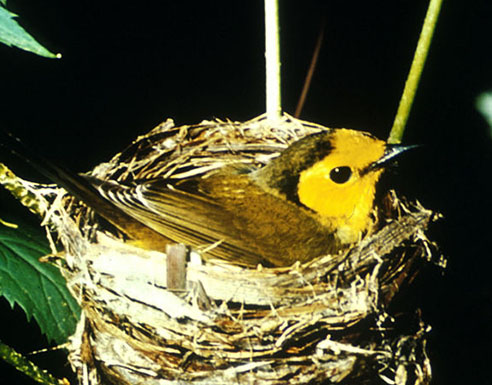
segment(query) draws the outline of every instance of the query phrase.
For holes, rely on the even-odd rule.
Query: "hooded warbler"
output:
[[[365,132],[346,129],[331,129],[307,136],[295,142],[264,166],[257,168],[225,167],[207,174],[182,180],[160,179],[143,180],[132,186],[113,181],[103,181],[82,175],[72,174],[42,158],[29,156],[26,160],[44,174],[95,211],[142,247],[162,250],[168,243],[182,243],[198,249],[208,247],[204,255],[229,260],[241,265],[252,266],[260,263],[267,266],[287,266],[297,261],[306,262],[322,255],[336,253],[359,240],[370,226],[377,182],[386,165],[401,153],[412,146],[390,145]],[[18,148],[13,151],[26,158],[16,142]]]

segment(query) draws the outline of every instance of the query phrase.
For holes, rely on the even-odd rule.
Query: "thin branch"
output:
[[[324,17],[320,29],[310,65],[306,76],[304,84],[294,115],[297,118],[299,118],[303,108],[311,83],[312,79],[318,60],[321,47],[323,41],[326,22]]]
[[[388,143],[400,143],[402,139],[405,127],[412,105],[428,52],[441,6],[442,0],[430,0],[429,6],[427,12],[409,73],[406,82],[405,86],[388,140]]]

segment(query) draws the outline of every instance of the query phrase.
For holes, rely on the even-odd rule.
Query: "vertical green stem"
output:
[[[281,105],[281,86],[280,65],[279,42],[278,6],[278,0],[264,0],[265,10],[265,47],[266,69],[266,109],[267,119],[272,120],[278,120],[282,114]]]
[[[388,140],[388,143],[400,143],[402,139],[405,127],[412,105],[428,52],[441,6],[443,0],[430,0],[429,6],[427,12],[414,56],[410,71],[407,78],[405,86]]]

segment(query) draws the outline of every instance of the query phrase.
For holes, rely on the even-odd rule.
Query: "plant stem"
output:
[[[281,106],[281,82],[280,69],[279,38],[278,11],[278,0],[264,0],[265,10],[265,47],[266,69],[266,111],[267,119],[272,120],[278,120],[281,116],[282,111]]]
[[[0,340],[0,358],[4,360],[8,363],[13,366],[19,371],[23,373],[31,378],[37,382],[41,384],[50,385],[63,385],[69,382],[66,380],[61,380],[57,379],[50,374],[44,370],[40,369],[39,367],[9,346],[4,344]]]
[[[428,8],[413,60],[406,82],[405,86],[388,140],[388,143],[400,143],[402,139],[405,127],[412,105],[428,52],[441,6],[442,0],[430,0]]]

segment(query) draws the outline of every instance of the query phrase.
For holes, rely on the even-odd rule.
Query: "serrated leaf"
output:
[[[60,58],[61,54],[53,54],[41,45],[17,23],[13,18],[17,16],[1,6],[0,7],[0,42],[10,46],[14,46],[27,51],[49,58]]]
[[[40,262],[39,258],[49,253],[49,249],[44,235],[40,229],[33,228],[25,224],[18,223],[19,227],[14,229],[0,225],[0,295],[4,296],[11,305],[18,304],[25,312],[28,318],[34,317],[44,334],[51,340],[61,343],[66,341],[68,336],[73,335],[80,312],[78,305],[67,289],[65,280],[57,268],[49,264]],[[15,222],[9,219],[10,223]]]

